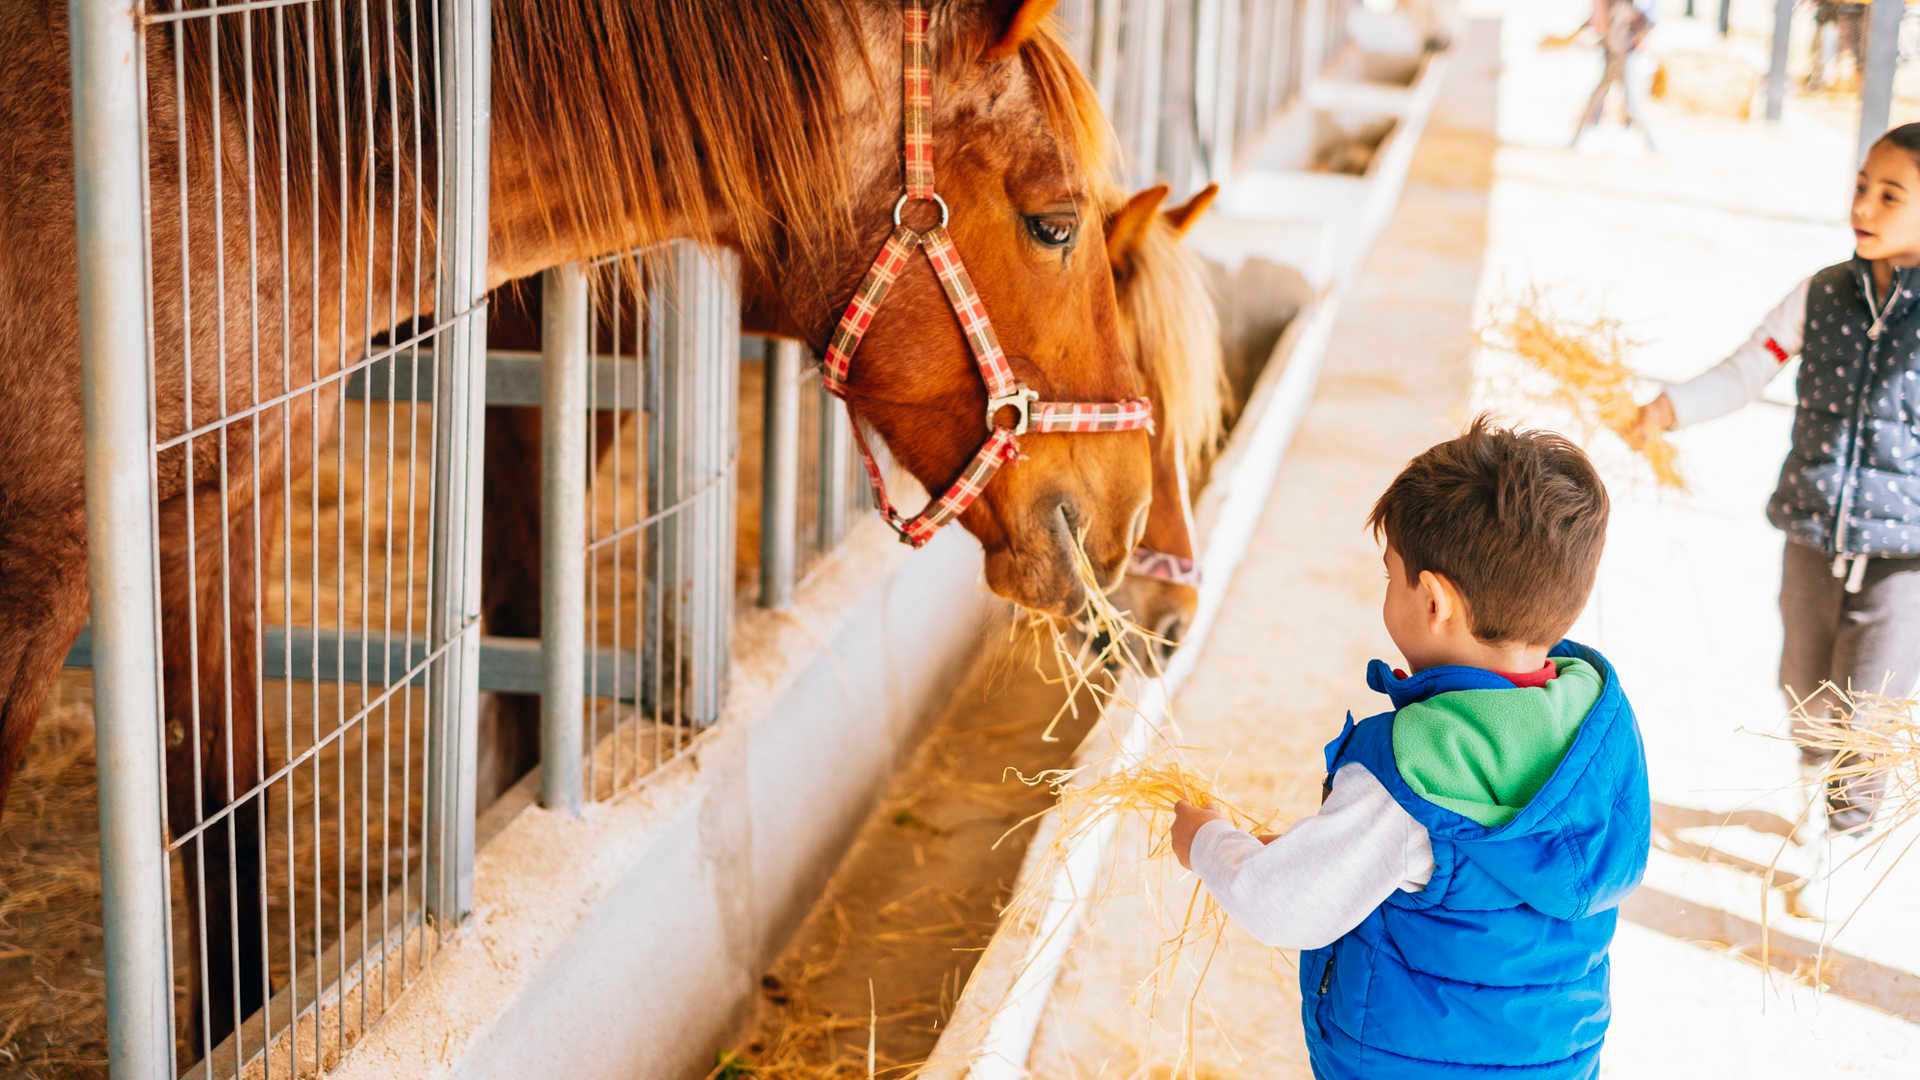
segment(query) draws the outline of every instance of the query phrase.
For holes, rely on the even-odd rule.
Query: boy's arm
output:
[[[1427,834],[1364,767],[1350,763],[1337,770],[1330,794],[1316,815],[1305,819],[1268,844],[1221,821],[1207,822],[1193,837],[1191,865],[1233,920],[1266,945],[1302,949],[1323,947],[1351,930],[1397,889],[1419,890],[1431,876],[1433,863]]]
[[[1682,427],[1723,416],[1758,398],[1782,365],[1802,349],[1809,282],[1804,280],[1764,318],[1745,344],[1715,367],[1686,382],[1663,388],[1673,408],[1672,427]]]

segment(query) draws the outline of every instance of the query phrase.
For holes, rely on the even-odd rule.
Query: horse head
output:
[[[1159,213],[1169,189],[1161,185],[1144,190],[1111,210],[1107,221],[1107,250],[1117,290],[1123,342],[1146,382],[1160,425],[1152,439],[1153,493],[1140,555],[1114,596],[1115,605],[1166,642],[1160,649],[1169,651],[1192,621],[1198,604],[1197,578],[1179,571],[1193,566],[1197,551],[1187,478],[1196,475],[1222,436],[1224,388],[1218,319],[1199,259],[1179,242],[1210,205],[1219,189],[1211,184],[1184,204]]]
[[[936,9],[930,41],[934,73],[933,156],[943,208],[909,203],[903,210],[909,227],[928,230],[941,215],[1016,379],[1048,402],[1116,402],[1142,395],[1145,384],[1126,357],[1105,248],[1101,193],[1109,189],[1110,137],[1092,93],[1057,37],[1040,24],[1049,2],[948,4]],[[1001,469],[957,520],[984,546],[987,583],[996,593],[1032,609],[1068,615],[1085,601],[1075,548],[1081,547],[1101,589],[1117,584],[1144,526],[1151,487],[1146,434],[1136,431],[1027,433],[1018,438],[1019,457]],[[841,387],[857,423],[882,438],[894,458],[931,492],[941,492],[962,473],[992,430],[986,386],[950,297],[929,260],[912,254],[873,314]],[[749,266],[748,310],[755,313],[785,309],[792,332],[823,346],[893,227],[900,187],[897,102],[885,122],[857,124],[858,131],[893,134],[853,141],[855,240],[832,254],[839,264],[823,275]],[[874,45],[880,106],[899,96],[887,47]],[[869,39],[884,41],[898,21],[870,19]],[[823,290],[803,287],[814,278],[829,283]]]

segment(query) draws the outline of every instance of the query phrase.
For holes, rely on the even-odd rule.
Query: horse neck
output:
[[[731,0],[698,0],[692,5],[605,5],[599,0],[495,0],[489,285],[562,263],[681,238],[741,249],[749,280],[777,281],[788,295],[833,292],[853,220],[879,217],[897,164],[898,94],[888,92],[898,23],[854,11],[876,6],[866,0],[779,0],[736,7]],[[617,7],[624,21],[606,31],[600,20]]]

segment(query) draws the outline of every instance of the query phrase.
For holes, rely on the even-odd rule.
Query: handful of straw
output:
[[[1014,774],[1022,784],[1047,786],[1056,795],[1056,805],[1015,825],[1008,834],[1049,815],[1058,823],[1046,849],[1049,871],[1031,876],[1026,887],[1009,899],[1002,916],[1036,923],[1051,897],[1052,872],[1092,831],[1112,826],[1121,815],[1147,815],[1150,840],[1149,857],[1158,860],[1171,855],[1169,821],[1175,804],[1181,801],[1222,811],[1235,827],[1253,831],[1261,826],[1255,818],[1216,797],[1207,781],[1175,760],[1179,751],[1168,749],[1164,760],[1105,762],[1073,769],[1049,770],[1030,776]],[[1183,1063],[1191,1076],[1194,1059],[1193,1038],[1199,994],[1227,927],[1226,913],[1196,878],[1181,908],[1173,933],[1161,943],[1156,964],[1134,993],[1149,996],[1149,1019],[1156,1007],[1162,983],[1198,945],[1204,950],[1193,981],[1193,992],[1184,1003],[1182,1059],[1168,1075],[1179,1075]]]
[[[1632,394],[1635,375],[1623,359],[1634,343],[1627,337],[1619,320],[1603,316],[1584,321],[1557,318],[1539,289],[1531,289],[1495,309],[1478,334],[1483,345],[1513,354],[1552,378],[1557,386],[1546,398],[1571,409],[1590,429],[1602,427],[1612,431],[1644,456],[1660,485],[1683,490],[1686,483],[1677,466],[1675,448],[1662,433],[1650,433],[1643,440],[1637,428],[1638,410]]]
[[[1869,856],[1888,841],[1914,831],[1904,828],[1920,818],[1920,699],[1855,690],[1826,682],[1805,697],[1797,697],[1791,713],[1791,741],[1798,747],[1829,759],[1806,813],[1813,814],[1828,790],[1843,790],[1877,781],[1882,785],[1871,832],[1841,865]],[[1860,901],[1825,939],[1840,935],[1920,839],[1920,834],[1903,836],[1899,849],[1887,862]],[[1775,866],[1790,841],[1783,841],[1763,881],[1761,966],[1770,970],[1771,909],[1766,899],[1775,882]],[[1811,985],[1823,987],[1822,964],[1827,964],[1823,950],[1816,959]]]

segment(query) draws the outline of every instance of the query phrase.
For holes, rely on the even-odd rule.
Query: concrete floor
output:
[[[1317,397],[1290,450],[1257,537],[1176,714],[1196,765],[1214,771],[1222,795],[1283,822],[1314,811],[1322,773],[1320,750],[1349,708],[1362,715],[1383,707],[1362,681],[1365,662],[1392,649],[1377,615],[1383,572],[1362,523],[1372,500],[1409,456],[1451,435],[1479,408],[1540,425],[1567,421],[1517,395],[1513,362],[1477,350],[1472,329],[1487,306],[1534,282],[1551,288],[1569,313],[1602,311],[1623,319],[1641,342],[1632,362],[1651,376],[1681,377],[1715,363],[1800,276],[1850,255],[1845,219],[1853,131],[1809,110],[1778,129],[1654,110],[1666,156],[1651,158],[1624,132],[1604,131],[1577,154],[1563,147],[1598,65],[1584,51],[1539,52],[1541,37],[1578,22],[1574,4],[1483,4],[1417,154],[1405,198],[1344,302]],[[1765,402],[1679,439],[1689,494],[1656,490],[1642,464],[1605,434],[1588,442],[1614,497],[1614,519],[1600,584],[1574,636],[1600,647],[1619,667],[1646,737],[1656,814],[1655,850],[1644,887],[1627,903],[1614,950],[1614,1021],[1603,1061],[1607,1076],[1911,1076],[1920,1046],[1920,860],[1901,865],[1843,933],[1788,915],[1760,876],[1797,809],[1788,786],[1795,773],[1773,675],[1780,630],[1774,605],[1781,540],[1760,515],[1786,444],[1789,410]],[[1042,1024],[1031,1067],[1043,1077],[1167,1075],[1191,1045],[1200,1077],[1306,1077],[1292,958],[1230,928],[1195,999],[1199,954],[1154,973],[1193,880],[1147,852],[1147,826],[1135,821]],[[1776,970],[1758,966],[1764,896]],[[1806,975],[1825,938],[1824,993]]]

